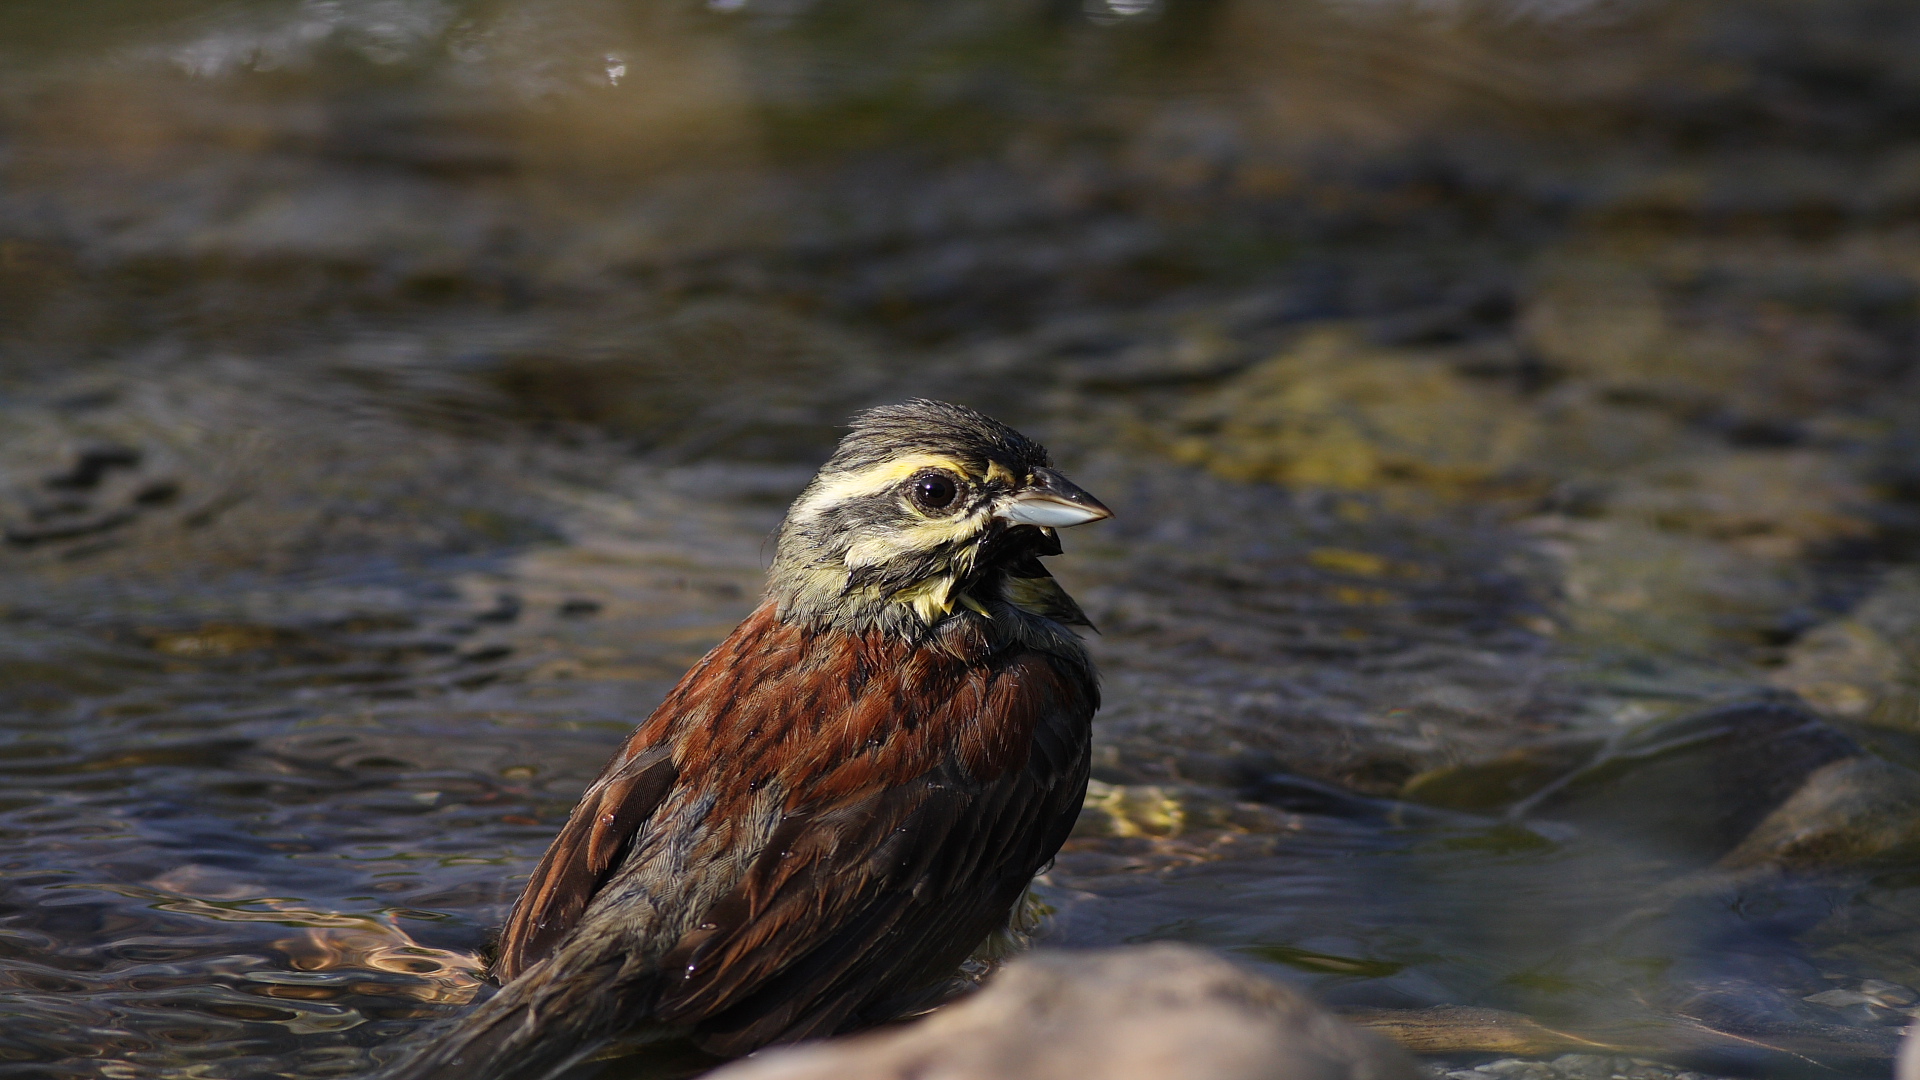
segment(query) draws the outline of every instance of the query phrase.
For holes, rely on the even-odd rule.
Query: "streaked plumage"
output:
[[[996,929],[1070,831],[1085,792],[1097,681],[1072,626],[1087,621],[1038,561],[1060,551],[1053,528],[1107,517],[1106,509],[1058,475],[1040,446],[970,409],[919,400],[866,412],[786,516],[762,605],[686,675],[592,784],[536,870],[504,929],[495,970],[504,987],[399,1074],[407,1077],[541,1077],[616,1036],[683,1035],[717,1055],[857,1029],[926,1003],[968,954]]]

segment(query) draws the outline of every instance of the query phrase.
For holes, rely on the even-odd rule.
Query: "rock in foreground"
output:
[[[1269,982],[1201,949],[1160,943],[1152,946],[1091,952],[1040,952],[1014,961],[978,994],[910,1026],[850,1039],[772,1051],[711,1074],[718,1080],[1080,1080],[1091,1076],[1122,1080],[1414,1080],[1422,1074],[1401,1050],[1340,1020],[1294,990]]]

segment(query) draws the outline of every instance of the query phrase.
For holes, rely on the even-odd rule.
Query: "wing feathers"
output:
[[[615,763],[601,781],[590,788],[540,862],[504,927],[493,974],[504,983],[549,953],[574,925],[611,874],[617,858],[670,791],[679,774],[666,748],[660,747]]]
[[[663,801],[678,774],[664,747],[630,760],[604,786],[597,797],[587,847],[587,866],[593,874],[602,875],[613,866],[616,857],[634,837],[641,824]]]

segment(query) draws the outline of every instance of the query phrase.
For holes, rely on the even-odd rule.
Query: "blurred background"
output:
[[[1215,946],[1394,1031],[1462,1077],[1880,1074],[1920,997],[1920,228],[1920,8],[1897,0],[400,0],[67,0],[0,7],[0,1014],[0,1077],[348,1076],[475,993],[482,946],[587,779],[679,674],[754,604],[776,521],[858,407],[920,395],[974,404],[1038,437],[1118,518],[1072,535],[1055,571],[1093,616],[1107,689],[1089,812],[1039,893],[1045,945],[1180,939]]]

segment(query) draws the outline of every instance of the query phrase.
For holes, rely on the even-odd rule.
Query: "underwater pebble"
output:
[[[1847,1007],[1840,1012],[1847,1022],[1858,1025],[1899,1026],[1904,1024],[1908,1018],[1905,1013],[1870,1002],[1866,1002]]]
[[[1844,1008],[1859,1004],[1870,1004],[1875,1003],[1873,999],[1857,991],[1841,989],[1834,989],[1807,996],[1803,1000],[1812,1003],[1834,1008]]]
[[[1553,1080],[1556,1074],[1554,1068],[1547,1063],[1517,1059],[1504,1059],[1476,1067],[1474,1073],[1496,1076],[1513,1080]]]
[[[1435,1073],[1449,1080],[1483,1080],[1492,1075],[1507,1080],[1713,1080],[1704,1074],[1645,1059],[1611,1055],[1573,1053],[1561,1055],[1550,1061],[1508,1058],[1486,1063],[1470,1069],[1456,1069]]]
[[[1891,1008],[1899,1008],[1913,1005],[1920,1000],[1920,995],[1910,988],[1899,984],[1877,979],[1868,979],[1863,981],[1860,987],[1860,993],[1878,1004]]]

